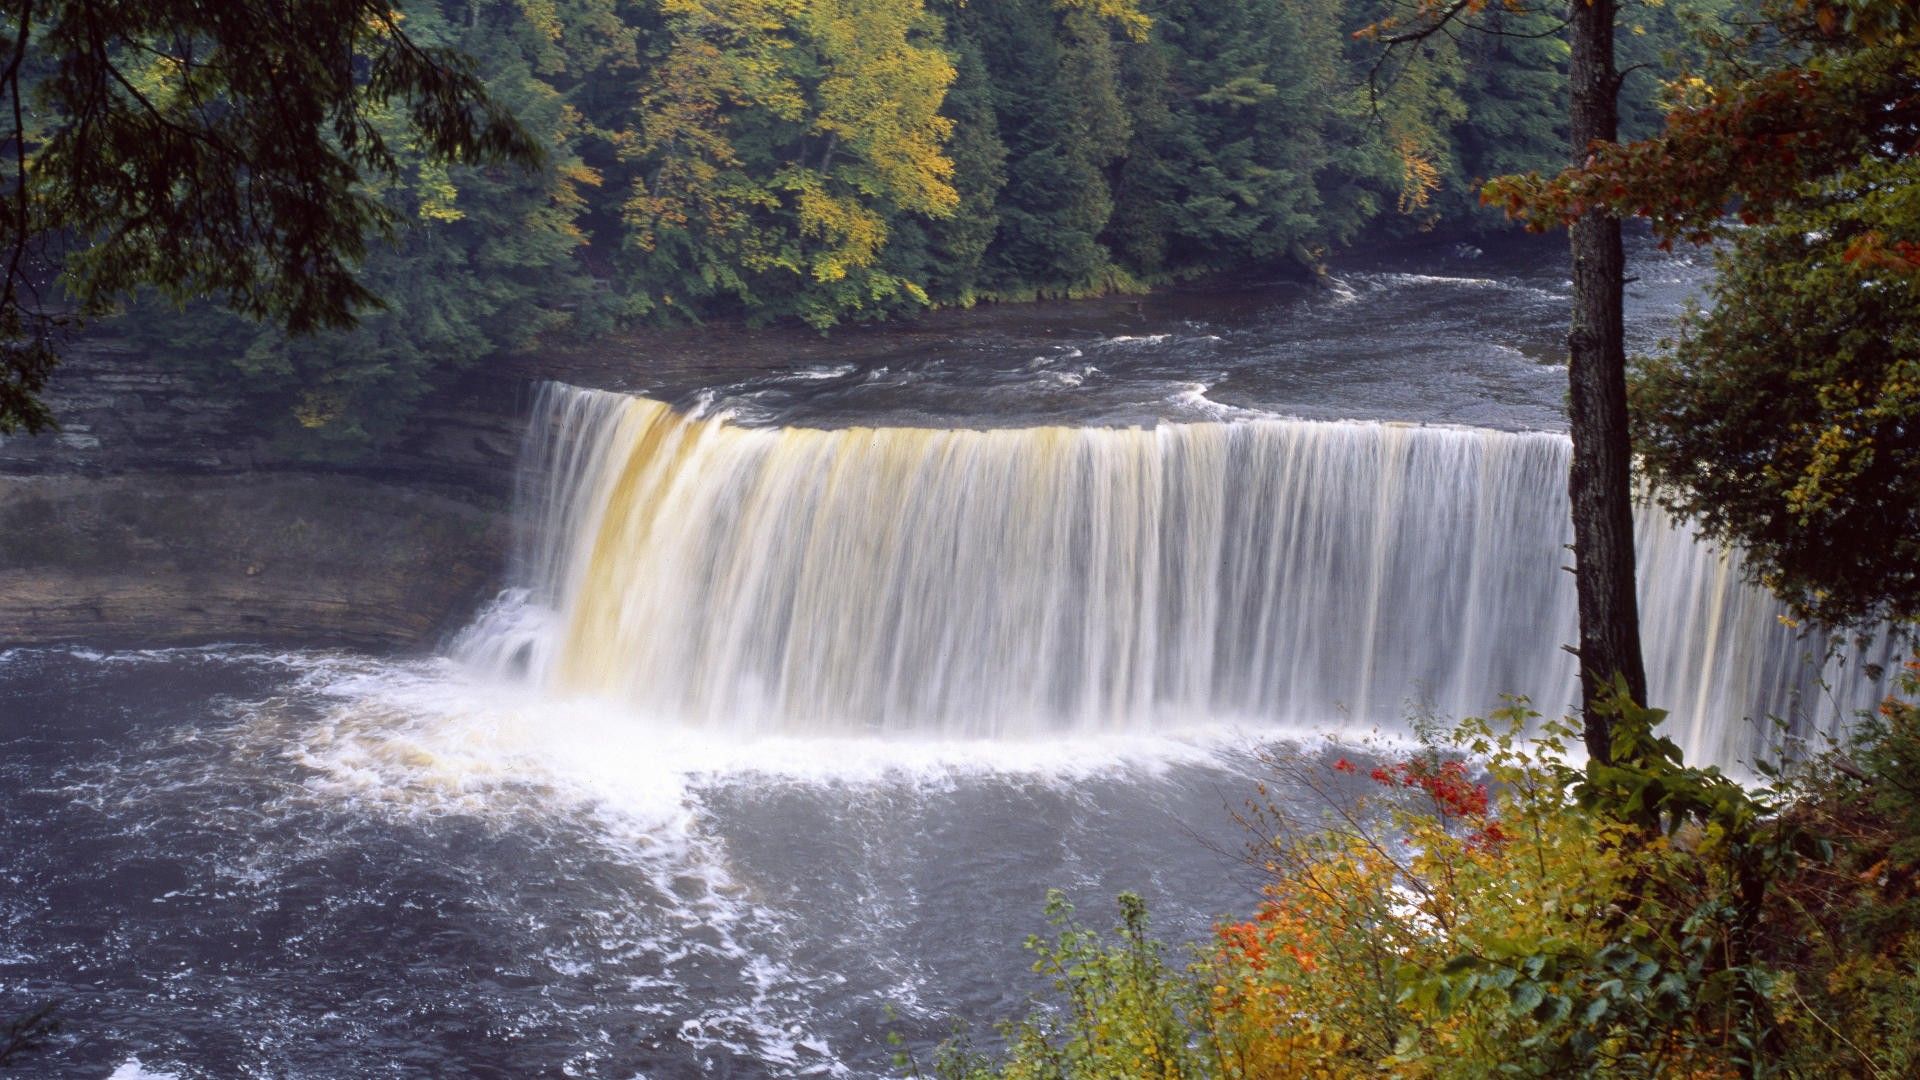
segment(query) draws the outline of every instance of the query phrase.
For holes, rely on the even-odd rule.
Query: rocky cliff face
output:
[[[119,646],[159,646],[241,641],[382,648],[429,647],[465,619],[501,581],[509,532],[507,516],[527,375],[517,370],[480,373],[437,394],[396,446],[353,466],[321,469],[277,460],[245,428],[233,405],[210,402],[175,373],[110,344],[74,354],[57,372],[48,398],[63,426],[59,432],[0,440],[0,646],[76,641]]]
[[[9,479],[0,486],[0,641],[14,644],[65,641],[144,646],[240,641],[373,647],[432,643],[463,618],[498,582],[504,523],[497,513],[444,495],[355,477],[273,474],[208,477],[147,474],[104,477],[48,476]]]
[[[35,436],[0,437],[0,476],[43,475],[106,475],[147,472],[225,474],[301,467],[277,455],[247,424],[238,404],[209,396],[185,376],[125,346],[104,341],[73,350],[57,368],[46,398],[61,426],[59,431]],[[465,491],[482,498],[500,497],[508,491],[534,362],[519,361],[474,372],[432,395],[400,438],[370,459],[324,470]]]

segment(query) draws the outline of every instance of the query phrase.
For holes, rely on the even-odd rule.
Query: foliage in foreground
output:
[[[1169,1078],[1591,1076],[1753,1077],[1818,1075],[1911,1076],[1920,1068],[1920,823],[1920,707],[1895,699],[1868,721],[1850,749],[1755,790],[1681,761],[1673,744],[1652,734],[1659,712],[1618,706],[1616,765],[1573,767],[1564,760],[1566,728],[1550,725],[1538,740],[1518,735],[1534,717],[1519,706],[1432,740],[1416,755],[1374,766],[1274,761],[1287,780],[1325,795],[1326,817],[1309,821],[1262,792],[1247,818],[1265,885],[1254,918],[1225,925],[1183,965],[1149,935],[1142,902],[1125,896],[1112,938],[1085,928],[1058,896],[1049,909],[1058,936],[1029,942],[1054,990],[1052,1002],[1004,1028],[1008,1048],[998,1058],[949,1044],[932,1065],[947,1080],[1164,1076]],[[1920,690],[1920,663],[1902,681],[1908,698]]]
[[[101,315],[137,288],[153,288],[175,301],[212,296],[233,311],[301,333],[347,325],[380,302],[355,273],[372,237],[391,233],[399,219],[360,182],[400,176],[404,150],[440,163],[533,166],[543,150],[493,98],[464,56],[414,41],[391,6],[371,0],[310,0],[294,5],[213,5],[187,0],[105,4],[44,0],[9,0],[0,6],[0,128],[5,130],[0,179],[0,433],[40,430],[54,420],[38,397],[73,318]]]

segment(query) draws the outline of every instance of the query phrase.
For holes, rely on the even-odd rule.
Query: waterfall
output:
[[[1482,715],[1506,693],[1525,695],[1551,715],[1576,698],[1574,597],[1564,485],[1570,444],[1562,435],[1378,423],[1266,420],[1117,429],[750,428],[681,414],[645,398],[552,385],[540,397],[523,466],[515,600],[469,629],[458,649],[476,663],[510,668],[556,693],[614,697],[643,712],[735,733],[903,733],[954,738],[1147,729],[1199,722],[1302,726],[1399,726],[1410,715]],[[1642,609],[1652,695],[1690,755],[1731,762],[1756,753],[1770,733],[1745,718],[1781,716],[1806,734],[1873,702],[1876,689],[1847,659],[1822,664],[1821,645],[1782,624],[1778,602],[1742,582],[1738,557],[1710,548],[1651,506],[1639,510]]]

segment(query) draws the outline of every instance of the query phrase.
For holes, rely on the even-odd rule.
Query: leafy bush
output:
[[[950,1045],[935,1063],[936,1074],[957,1080],[1158,1076],[1166,1078],[1592,1076],[1746,1077],[1819,1074],[1910,1076],[1920,1058],[1920,901],[1914,892],[1920,708],[1895,699],[1849,748],[1754,789],[1681,761],[1674,744],[1654,734],[1662,713],[1616,703],[1613,765],[1569,763],[1570,728],[1554,723],[1527,737],[1538,718],[1521,704],[1425,740],[1419,751],[1370,763],[1275,756],[1269,763],[1291,789],[1318,792],[1322,814],[1303,817],[1262,789],[1244,817],[1265,883],[1253,917],[1221,926],[1178,967],[1148,935],[1143,904],[1127,896],[1112,939],[1081,927],[1057,896],[1050,908],[1058,936],[1029,942],[1059,1001],[1003,1028],[1008,1048],[997,1058]],[[1904,689],[1920,692],[1918,665]]]

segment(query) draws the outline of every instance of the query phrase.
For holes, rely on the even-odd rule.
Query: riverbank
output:
[[[381,650],[432,644],[470,613],[500,581],[507,530],[504,515],[481,504],[407,485],[355,477],[270,472],[256,475],[190,476],[164,474],[10,477],[0,484],[0,644],[17,645],[81,642],[102,646],[170,646],[232,641],[296,645],[322,644]]]
[[[237,642],[390,650],[429,648],[472,612],[501,579],[508,545],[513,466],[520,438],[524,374],[501,372],[463,379],[443,389],[399,441],[361,462],[321,465],[285,460],[253,434],[238,406],[198,391],[185,376],[111,341],[76,348],[57,371],[47,396],[61,430],[0,440],[0,647],[68,643],[148,647]]]

